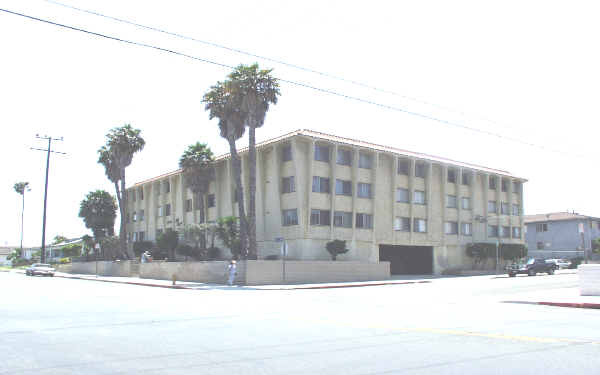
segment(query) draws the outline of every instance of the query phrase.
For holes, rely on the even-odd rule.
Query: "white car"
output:
[[[25,274],[29,276],[41,275],[42,276],[50,276],[50,277],[54,276],[55,270],[51,265],[47,264],[36,263],[27,268]]]
[[[558,268],[563,269],[568,268],[571,264],[572,263],[568,260],[562,259],[547,259],[546,262],[552,263],[556,264]]]

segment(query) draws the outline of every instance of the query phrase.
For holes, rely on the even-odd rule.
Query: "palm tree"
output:
[[[248,251],[250,259],[257,259],[256,228],[256,145],[255,130],[263,125],[270,104],[276,104],[280,93],[278,80],[271,76],[272,69],[264,70],[260,70],[256,63],[249,66],[243,65],[239,65],[228,77],[239,89],[238,93],[241,97],[242,112],[246,115],[246,119],[245,123],[249,129],[249,152],[248,156],[249,166],[249,184],[248,225]]]
[[[120,212],[120,229],[119,233],[120,241],[120,251],[125,258],[130,258],[127,250],[125,212],[127,204],[125,169],[131,164],[134,154],[142,150],[145,145],[145,141],[140,135],[141,130],[132,128],[129,123],[123,126],[111,129],[106,136],[106,144],[98,150],[99,156],[98,163],[102,164],[105,168],[105,173],[110,181],[114,183]]]
[[[24,219],[24,200],[25,192],[30,190],[28,186],[29,186],[29,182],[18,182],[14,184],[14,189],[18,194],[22,195],[22,210],[21,231],[21,238],[20,249],[24,248],[23,247],[23,235],[24,229],[23,225]]]
[[[214,180],[215,172],[212,164],[214,160],[213,154],[210,148],[205,144],[197,142],[186,149],[179,161],[179,167],[182,168],[186,184],[192,191],[198,204],[200,215],[199,220],[201,224],[205,222],[205,214],[204,195],[208,192],[210,181]],[[200,245],[202,249],[206,249],[206,238],[203,234],[200,238]]]
[[[246,116],[242,110],[241,99],[239,92],[239,86],[234,82],[227,81],[223,82],[218,82],[204,95],[202,100],[205,104],[205,110],[209,111],[209,119],[215,118],[219,119],[218,125],[220,130],[220,136],[224,138],[228,141],[236,186],[236,192],[240,222],[240,245],[242,254],[247,257],[247,220],[245,210],[241,174],[241,162],[236,147],[235,142],[242,137],[245,131],[244,125]]]

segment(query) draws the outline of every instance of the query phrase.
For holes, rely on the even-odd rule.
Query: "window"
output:
[[[330,211],[326,210],[312,209],[311,211],[310,224],[313,225],[330,225]]]
[[[410,219],[411,218],[405,217],[396,217],[394,221],[394,229],[397,231],[401,231],[408,232],[411,230]]]
[[[509,215],[510,213],[509,208],[509,204],[505,202],[501,202],[501,214],[504,215]]]
[[[536,224],[536,232],[547,232],[548,230],[548,224],[546,223],[542,223],[540,224]]]
[[[135,190],[131,190],[129,195],[130,195],[131,200],[134,202],[136,201],[136,192]]]
[[[163,231],[162,229],[157,229],[156,232],[156,238],[160,237],[162,235]]]
[[[138,234],[137,232],[133,232],[132,235],[132,240],[133,242],[137,242],[137,234]]]
[[[352,186],[351,181],[342,180],[336,179],[336,194],[339,195],[352,195]]]
[[[471,178],[471,174],[469,172],[463,171],[462,174],[462,185],[469,185],[470,183]]]
[[[536,246],[538,250],[543,250],[544,248],[544,243],[542,242],[537,242]]]
[[[216,203],[215,198],[215,194],[208,194],[207,197],[207,205],[209,208],[214,207],[215,207]]]
[[[487,230],[488,237],[498,237],[498,226],[496,225],[488,225]]]
[[[282,180],[282,193],[290,193],[295,192],[295,181],[294,176],[289,176],[291,177],[283,177]]]
[[[461,223],[461,231],[462,235],[467,236],[472,236],[472,223]]]
[[[407,189],[401,188],[397,188],[396,193],[396,202],[400,202],[407,203],[409,202],[409,190]]]
[[[462,209],[469,210],[471,209],[471,201],[470,197],[462,197],[461,199]]]
[[[372,168],[372,155],[364,153],[359,153],[359,168],[370,169]]]
[[[496,189],[496,177],[494,176],[489,176],[489,189],[494,190]]]
[[[413,224],[414,232],[419,232],[423,233],[427,232],[427,220],[423,219],[414,218]]]
[[[521,228],[519,227],[512,227],[512,237],[515,238],[520,238],[521,236]]]
[[[292,159],[292,152],[291,145],[289,144],[287,144],[283,146],[281,150],[281,158],[282,162],[291,161]]]
[[[140,188],[139,191],[139,199],[142,200],[144,199],[144,192],[143,188]]]
[[[413,196],[413,202],[416,204],[426,204],[425,192],[423,191],[421,191],[415,190]]]
[[[369,183],[359,183],[361,182],[357,183],[357,196],[361,198],[370,198],[372,197],[371,192],[371,184]]]
[[[185,212],[191,212],[193,208],[192,201],[192,199],[187,199],[185,203]]]
[[[299,225],[298,224],[298,222],[297,209],[287,209],[282,211],[282,216],[283,226]]]
[[[157,216],[160,217],[164,216],[164,206],[158,206]]]
[[[352,214],[353,213],[349,212],[336,211],[334,214],[334,226],[341,227],[351,228],[352,226]]]
[[[163,184],[164,192],[166,193],[170,193],[170,182],[168,181],[164,181]]]
[[[138,218],[140,222],[143,222],[144,220],[145,213],[143,209],[139,211],[139,213]]]
[[[130,215],[131,214],[127,213],[126,218],[126,223],[130,223]]]
[[[519,205],[517,204],[513,204],[512,207],[512,215],[515,216],[519,216]]]
[[[457,208],[457,197],[454,195],[447,195],[446,200],[446,207],[451,208]]]
[[[456,171],[453,169],[448,169],[447,180],[448,183],[456,183]]]
[[[501,184],[501,191],[503,192],[507,192],[508,190],[509,181],[504,179],[502,179]]]
[[[404,159],[400,159],[398,162],[398,169],[397,173],[403,175],[409,175],[410,173],[410,160]]]
[[[165,207],[164,212],[165,216],[170,216],[171,214],[171,204],[167,204],[163,207]]]
[[[234,203],[237,203],[238,201],[238,197],[239,189],[235,188],[234,189]]]
[[[521,185],[521,183],[517,181],[513,181],[513,193],[520,193]]]
[[[329,162],[329,146],[325,145],[321,145],[315,144],[315,154],[314,158],[318,161]]]
[[[321,177],[317,176],[313,176],[313,180],[312,189],[313,192],[326,193],[330,193],[329,178]]]
[[[338,149],[337,152],[337,158],[336,160],[337,164],[342,165],[351,166],[352,162],[352,154],[350,150]]]
[[[415,177],[424,178],[425,178],[426,174],[426,164],[423,162],[417,162],[415,165]]]
[[[488,201],[488,213],[495,213],[497,212],[497,208],[496,201]]]
[[[132,235],[131,237],[131,232],[128,232],[127,235],[127,242],[131,242],[131,241]]]
[[[451,221],[453,222],[445,222],[445,234],[458,234],[458,224],[459,223]]]
[[[503,226],[499,227],[499,236],[505,238],[509,238],[510,236],[510,227],[508,226]]]
[[[144,231],[140,231],[139,233],[138,231],[138,241],[140,241],[140,242],[145,240],[145,233]]]
[[[356,216],[356,227],[359,228],[371,229],[373,228],[372,215],[368,214],[361,213],[357,213]]]

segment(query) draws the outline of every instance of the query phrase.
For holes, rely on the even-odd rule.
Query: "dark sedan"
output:
[[[25,274],[29,276],[41,275],[42,276],[54,276],[55,270],[51,265],[47,264],[35,263],[37,264],[32,264],[31,266],[26,269]]]
[[[507,272],[510,277],[514,277],[518,274],[526,274],[529,276],[534,276],[538,273],[546,273],[552,276],[557,268],[556,264],[552,263],[548,263],[542,259],[535,259],[531,258],[526,264],[514,264],[507,267]]]

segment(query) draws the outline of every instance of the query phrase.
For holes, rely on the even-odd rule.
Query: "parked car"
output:
[[[555,270],[558,266],[556,264],[547,262],[543,259],[535,259],[533,258],[528,260],[526,264],[514,264],[507,267],[507,272],[509,277],[514,277],[518,274],[526,274],[529,276],[534,276],[538,273],[546,273],[553,276]]]
[[[556,269],[565,269],[570,267],[571,263],[569,260],[561,259],[547,259],[546,262],[553,263],[559,268]]]
[[[55,270],[52,266],[48,264],[36,263],[27,268],[25,272],[28,276],[42,275],[43,276],[54,276]]]

